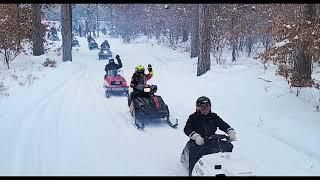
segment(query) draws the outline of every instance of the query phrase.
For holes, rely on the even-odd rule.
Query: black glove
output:
[[[138,84],[135,88],[140,91],[143,91],[144,90],[144,86],[142,84]]]
[[[152,71],[152,67],[151,64],[148,64],[148,71],[151,72]]]
[[[117,55],[114,57],[118,60],[121,58],[119,57],[121,56]]]

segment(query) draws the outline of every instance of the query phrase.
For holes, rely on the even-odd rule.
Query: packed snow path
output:
[[[1,104],[1,126],[0,175],[162,175],[187,175],[180,163],[180,154],[188,139],[183,132],[183,128],[188,117],[194,110],[196,98],[202,95],[206,95],[212,98],[214,110],[227,122],[236,129],[239,141],[234,142],[234,151],[240,151],[244,156],[254,167],[257,175],[320,175],[319,132],[315,131],[320,127],[315,114],[291,95],[286,95],[279,101],[275,98],[282,95],[275,91],[266,94],[263,81],[256,79],[262,69],[257,69],[257,64],[250,67],[241,65],[230,67],[228,71],[220,68],[212,68],[211,74],[200,77],[195,77],[196,71],[195,61],[190,59],[187,54],[182,54],[166,48],[143,43],[123,44],[119,39],[108,39],[114,56],[119,53],[123,63],[123,74],[129,84],[135,66],[139,64],[143,65],[152,64],[155,72],[152,83],[158,85],[158,94],[162,96],[169,107],[171,114],[179,119],[178,129],[174,129],[163,123],[157,123],[147,124],[144,132],[138,131],[133,124],[133,120],[128,110],[126,97],[113,97],[106,99],[102,88],[103,82],[105,60],[98,61],[98,50],[88,50],[86,38],[79,38],[80,46],[79,51],[73,50],[73,62],[59,63],[59,67],[25,91],[9,98],[7,102]],[[302,125],[306,126],[300,135],[297,131]],[[100,46],[104,39],[100,38],[96,40]],[[288,108],[284,108],[289,104],[299,104]]]

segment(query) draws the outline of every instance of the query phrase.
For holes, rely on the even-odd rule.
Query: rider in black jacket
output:
[[[107,75],[115,75],[117,74],[112,72],[113,70],[117,70],[121,68],[122,67],[122,63],[119,55],[116,55],[115,59],[116,58],[118,62],[118,63],[117,65],[114,61],[114,59],[109,59],[109,63],[106,65],[105,66],[106,75],[104,77],[105,80]]]
[[[208,144],[206,143],[204,147],[205,139],[210,137],[210,136],[214,135],[218,127],[222,131],[226,132],[230,136],[230,141],[236,141],[235,131],[215,113],[211,112],[211,103],[209,97],[202,96],[197,99],[196,104],[196,112],[190,115],[188,119],[184,128],[184,131],[187,136],[190,137],[190,141],[187,143],[190,143],[189,154],[189,174],[191,177],[192,170],[195,164],[204,154],[208,154],[208,145],[214,147],[220,147],[222,151],[231,152],[234,146],[229,142],[225,143],[222,141],[218,143],[217,141],[213,141]]]

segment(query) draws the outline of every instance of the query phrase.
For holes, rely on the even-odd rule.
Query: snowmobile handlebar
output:
[[[230,139],[230,137],[226,135],[220,134],[214,134],[210,136],[206,138],[205,139],[204,137],[205,141],[218,140],[226,139],[228,142]]]

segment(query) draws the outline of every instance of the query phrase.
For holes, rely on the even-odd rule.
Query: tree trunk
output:
[[[251,36],[247,38],[246,43],[246,47],[248,54],[248,56],[250,56],[252,52],[253,44],[253,39]]]
[[[198,57],[199,53],[199,6],[200,5],[197,4],[193,5],[193,13],[194,15],[192,20],[192,24],[191,41],[191,58]]]
[[[62,4],[61,10],[62,30],[62,49],[63,51],[62,56],[62,60],[63,62],[68,61],[72,61],[72,48],[71,44],[72,40],[72,11],[71,4]]]
[[[182,42],[186,42],[188,39],[188,32],[186,26],[182,29]]]
[[[232,54],[232,62],[235,62],[237,58],[236,56],[237,54],[237,50],[238,36],[235,32],[234,28],[236,19],[235,18],[235,14],[232,14],[231,19],[231,38]]]
[[[299,82],[302,82],[295,85],[299,86],[303,86],[304,85],[300,83],[307,82],[311,80],[312,80],[311,73],[312,75],[312,57],[308,52],[307,50],[310,45],[309,41],[302,42],[300,48],[298,51],[298,55],[295,60],[294,63],[294,68],[293,68]],[[315,19],[315,12],[316,14],[315,8],[315,4],[307,4],[305,5],[304,6],[304,12],[305,20],[311,22],[311,24],[309,24],[309,28],[313,28],[314,27]]]
[[[91,37],[91,21],[90,12],[91,14],[90,9],[90,4],[88,4],[87,7],[87,17],[86,26],[87,30],[86,28],[87,35],[90,35]]]
[[[236,42],[233,41],[232,44],[232,62],[235,62],[236,60],[236,56],[237,46]]]
[[[211,47],[210,38],[210,6],[207,4],[201,4],[199,7],[199,34],[200,50],[198,59],[197,72],[197,76],[200,76],[206,73],[210,68],[211,63],[210,60],[210,51]]]
[[[97,20],[96,26],[97,32],[97,37],[99,37],[99,6],[97,3],[97,9],[96,12],[97,10],[96,14],[97,12],[96,16]]]
[[[44,48],[43,39],[42,34],[43,36],[43,30],[41,22],[41,4],[31,4],[32,16],[32,22],[33,34],[32,38],[33,42],[33,55],[35,56],[39,56],[43,54],[44,54]]]
[[[21,43],[21,34],[20,30],[16,33],[19,33],[17,35],[18,47],[18,51],[20,51],[20,46],[19,46]],[[15,5],[17,6],[17,23],[20,24],[21,24],[20,15],[19,6],[20,4]]]
[[[111,4],[110,11],[110,22],[111,20],[110,24],[111,28],[110,26],[110,32],[113,37],[115,37],[115,33],[113,27],[114,27],[113,16],[113,9]]]
[[[88,26],[89,23],[87,19],[85,22],[85,36],[91,35],[89,33],[89,24]]]

